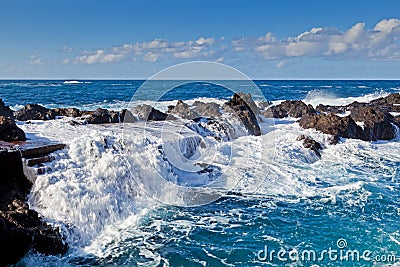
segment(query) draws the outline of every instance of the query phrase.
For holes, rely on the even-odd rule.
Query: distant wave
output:
[[[355,101],[360,102],[369,102],[372,100],[389,95],[389,93],[383,90],[377,91],[376,92],[355,97],[346,97],[342,98],[338,97],[334,94],[325,90],[313,90],[307,93],[304,99],[304,103],[313,105],[315,108],[318,104],[329,105],[336,105],[336,106],[349,104]]]
[[[81,84],[84,83],[76,80],[66,80],[68,81],[64,81],[63,84]]]

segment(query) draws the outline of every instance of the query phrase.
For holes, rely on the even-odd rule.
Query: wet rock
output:
[[[193,104],[193,111],[200,115],[204,117],[220,117],[221,115],[220,108],[221,108],[219,104],[213,102],[207,103],[206,103],[199,101],[195,101]]]
[[[64,149],[66,146],[67,145],[63,144],[59,143],[61,144],[52,144],[44,145],[37,147],[27,148],[23,149],[22,148],[20,152],[23,158],[30,158],[41,157],[49,154],[54,152],[58,150]]]
[[[79,117],[83,115],[83,112],[76,108],[56,108],[52,110],[55,112],[56,116],[60,116],[73,117]]]
[[[233,129],[227,124],[212,118],[200,117],[194,119],[190,122],[186,124],[187,127],[196,132],[200,135],[204,137],[210,136],[214,138],[219,141],[229,141],[233,135],[234,129]]]
[[[54,255],[66,253],[68,247],[64,242],[58,230],[43,222],[35,211],[31,210],[25,202],[26,198],[30,191],[32,184],[24,175],[21,154],[19,150],[9,150],[0,148],[0,266],[16,263],[31,249],[40,253]]]
[[[262,113],[265,117],[270,116],[271,116],[272,113],[272,117],[277,118],[293,117],[296,118],[300,117],[306,114],[315,114],[316,112],[312,105],[307,105],[303,102],[299,100],[287,100],[275,106],[272,106],[267,109],[267,112]]]
[[[15,119],[22,121],[33,120],[48,120],[55,119],[56,114],[54,110],[48,109],[40,105],[36,104],[27,104],[26,106],[19,110],[15,112],[14,111],[14,115]]]
[[[5,105],[2,99],[0,97],[0,116],[4,116],[6,117],[13,118],[13,111],[8,107],[10,106],[5,106]]]
[[[320,113],[334,113],[338,114],[343,113],[346,111],[346,108],[342,106],[335,106],[319,104],[319,105],[316,106],[315,110]]]
[[[117,123],[122,122],[123,115],[119,112],[114,111],[110,111],[106,109],[98,108],[89,115],[85,120],[88,124],[96,124],[113,123]]]
[[[132,114],[137,115],[140,120],[147,121],[163,121],[167,119],[168,118],[173,118],[173,116],[169,116],[169,115],[158,110],[149,105],[143,104],[145,105],[138,106],[134,108],[131,110]]]
[[[299,141],[303,140],[303,145],[304,147],[309,149],[315,152],[315,154],[319,157],[321,157],[320,150],[324,149],[323,148],[321,144],[309,136],[305,135],[301,135],[296,139]]]
[[[223,107],[226,111],[235,113],[239,118],[247,130],[249,134],[257,136],[261,135],[261,131],[257,119],[258,109],[253,100],[252,99],[250,94],[240,93],[237,94],[235,93],[232,98],[232,99],[225,103]]]
[[[24,131],[17,126],[13,120],[8,117],[2,116],[0,116],[0,140],[7,141],[22,141],[26,140],[26,137]]]
[[[326,134],[333,135],[333,142],[336,142],[341,138],[339,137],[367,140],[367,139],[362,128],[356,124],[354,120],[350,116],[342,117],[336,115],[332,113],[326,114],[307,114],[302,117],[299,121],[300,126],[306,129],[313,128]]]
[[[199,113],[198,113],[187,104],[180,100],[178,100],[176,105],[174,106],[169,106],[168,109],[168,113],[176,115],[184,119],[193,119],[201,116],[200,115]]]
[[[363,129],[365,137],[365,140],[373,141],[380,140],[388,140],[392,139],[396,137],[396,133],[393,123],[395,123],[395,119],[390,113],[374,108],[370,106],[360,106],[351,110],[351,116],[354,120],[359,122],[363,122]]]
[[[400,94],[398,93],[394,93],[396,94],[389,94],[388,96],[380,98],[370,101],[370,104],[375,106],[377,105],[381,106],[390,105],[399,105],[400,103]]]

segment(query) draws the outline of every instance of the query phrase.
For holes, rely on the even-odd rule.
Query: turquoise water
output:
[[[102,253],[96,253],[73,244],[70,252],[65,257],[55,257],[30,254],[22,262],[30,266],[261,266],[387,266],[400,261],[400,140],[369,142],[348,140],[335,146],[328,146],[324,149],[320,160],[309,160],[308,154],[296,146],[279,139],[277,157],[274,166],[280,174],[266,180],[259,189],[250,193],[240,192],[227,192],[226,196],[212,203],[197,207],[176,207],[158,203],[149,205],[137,221],[122,223],[114,227],[114,234],[95,248]],[[27,103],[40,103],[47,106],[76,106],[82,108],[106,107],[121,108],[126,104],[143,81],[81,81],[75,84],[66,84],[62,81],[0,81],[1,96],[7,104],[16,108]],[[347,100],[362,100],[400,91],[400,81],[255,81],[268,100],[301,99],[312,101],[325,100],[335,103]],[[201,97],[227,99],[231,93],[213,85],[190,84],[179,87],[164,96],[163,100],[190,99]],[[366,258],[339,258],[349,251],[356,251]],[[303,251],[315,251],[316,259],[302,258]],[[167,81],[159,81],[159,86],[169,86]],[[240,88],[240,81],[232,81],[233,86]],[[290,136],[290,129],[281,134]]]

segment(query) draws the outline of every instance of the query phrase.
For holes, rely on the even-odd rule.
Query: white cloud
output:
[[[298,35],[279,40],[274,37],[272,33],[268,33],[264,36],[255,39],[247,38],[232,41],[232,50],[237,52],[246,51],[254,51],[266,59],[280,59],[300,57],[316,57],[331,58],[346,57],[376,60],[400,60],[400,19],[390,19],[379,21],[373,29],[365,29],[365,23],[358,23],[344,32],[334,28],[313,28]]]
[[[124,57],[123,55],[119,54],[112,53],[108,53],[101,49],[99,49],[94,53],[86,54],[78,57],[76,61],[84,63],[88,64],[103,63],[117,62],[123,59]]]
[[[150,62],[156,62],[164,55],[179,59],[206,59],[213,56],[215,52],[211,49],[216,42],[214,38],[209,38],[201,37],[196,40],[192,40],[184,42],[172,42],[165,40],[157,39],[147,42],[139,42],[132,44],[124,44],[120,46],[116,46],[110,49],[102,49],[92,52],[83,52],[81,56],[76,57],[76,62],[79,62],[87,64],[104,63],[116,62],[130,57],[134,60],[141,57],[143,61]]]
[[[151,52],[147,52],[143,57],[143,60],[149,62],[156,62],[158,59],[160,55],[160,54],[155,53]]]
[[[270,32],[260,37],[243,37],[233,40],[227,40],[223,37],[215,38],[203,36],[195,40],[181,41],[171,41],[157,38],[146,42],[129,43],[93,51],[83,51],[79,54],[78,50],[70,48],[64,48],[65,52],[75,54],[75,60],[63,61],[67,63],[72,61],[86,64],[109,63],[125,60],[152,62],[157,62],[163,59],[188,60],[192,59],[220,61],[232,55],[240,55],[244,57],[250,56],[267,60],[277,60],[281,62],[289,58],[318,57],[329,59],[337,59],[352,58],[383,61],[390,60],[400,60],[400,19],[386,19],[379,22],[371,29],[367,29],[365,23],[357,23],[343,32],[335,28],[314,27],[295,36],[290,36],[280,39]],[[31,61],[41,65],[41,60],[36,58]],[[278,63],[277,67],[282,67],[285,63]]]
[[[30,56],[30,60],[29,63],[35,65],[42,65],[43,63],[43,62],[40,58],[33,54],[33,55]]]

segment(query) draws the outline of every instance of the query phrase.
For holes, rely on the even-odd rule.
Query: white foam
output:
[[[63,84],[79,84],[84,83],[76,80],[66,80],[68,81],[64,81]]]
[[[372,100],[389,95],[390,94],[382,90],[374,93],[363,95],[364,96],[352,97],[340,98],[330,92],[322,90],[311,90],[307,95],[303,101],[307,104],[312,104],[315,108],[318,104],[329,105],[342,106],[347,105],[355,101],[360,102],[369,102]]]
[[[56,160],[45,164],[52,168],[52,172],[38,176],[29,199],[30,205],[37,210],[48,220],[61,226],[74,254],[91,254],[101,258],[121,251],[121,243],[126,239],[134,237],[152,236],[154,231],[164,223],[174,224],[183,236],[189,232],[194,222],[180,221],[167,222],[159,221],[152,222],[153,232],[148,234],[135,227],[142,216],[159,204],[146,195],[142,189],[151,190],[162,190],[162,194],[156,197],[168,203],[182,203],[186,201],[172,185],[176,183],[197,185],[208,183],[208,175],[194,173],[188,174],[173,167],[174,158],[168,158],[160,146],[164,142],[175,143],[185,146],[184,151],[190,148],[194,158],[198,157],[192,143],[173,138],[173,135],[160,140],[160,130],[176,132],[179,127],[168,123],[149,123],[145,136],[142,124],[132,124],[127,129],[118,124],[73,126],[68,124],[69,118],[48,121],[34,121],[30,124],[20,123],[20,127],[27,132],[28,138],[39,138],[63,142],[68,145],[67,149],[54,153]],[[240,192],[246,197],[271,197],[272,201],[297,201],[308,197],[319,196],[322,202],[334,202],[340,197],[346,205],[363,207],[368,200],[369,195],[364,186],[383,178],[396,179],[396,164],[385,164],[384,161],[396,163],[400,161],[399,147],[400,142],[367,142],[349,139],[334,146],[329,144],[329,136],[311,129],[305,130],[291,120],[276,120],[275,126],[268,122],[260,124],[264,134],[258,137],[245,135],[239,121],[232,125],[239,131],[234,141],[218,142],[210,137],[205,139],[210,154],[201,160],[212,164],[220,168],[220,177],[212,184],[211,188],[226,193],[231,191]],[[302,141],[296,140],[300,134],[309,135],[324,146],[321,159],[312,151],[303,147]],[[147,247],[141,248],[141,253],[157,262],[163,262],[159,255]],[[225,217],[215,218],[218,225],[230,224]],[[154,178],[160,175],[167,180],[161,187]],[[199,224],[211,225],[205,217]],[[140,184],[138,177],[144,178],[148,184]],[[122,136],[121,131],[129,132],[129,136]],[[379,177],[375,174],[379,169]]]

